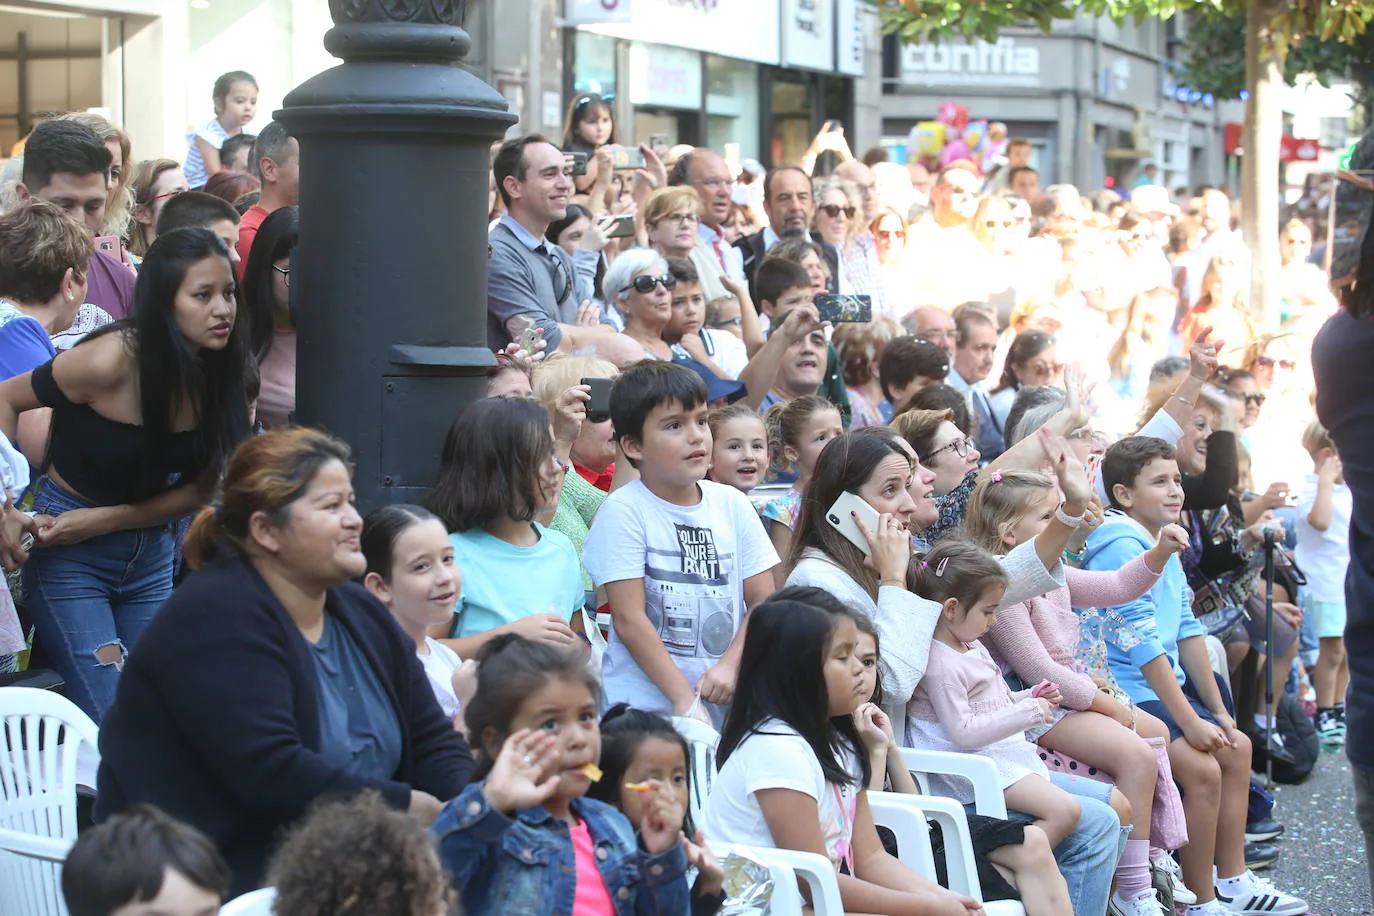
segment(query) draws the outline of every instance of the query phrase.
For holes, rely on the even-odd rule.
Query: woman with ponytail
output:
[[[467,781],[473,763],[466,745],[441,711],[414,648],[383,605],[355,580],[366,570],[360,543],[362,522],[354,506],[348,446],[318,430],[295,428],[265,433],[240,445],[230,460],[216,505],[199,513],[185,539],[185,557],[193,572],[159,611],[130,657],[104,724],[96,817],[101,820],[136,803],[150,803],[201,830],[215,842],[232,868],[234,895],[257,887],[278,831],[295,823],[320,796],[376,789],[389,804],[428,824]]]

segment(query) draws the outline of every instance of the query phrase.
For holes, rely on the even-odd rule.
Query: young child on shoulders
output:
[[[243,71],[232,71],[217,77],[212,93],[216,117],[191,136],[183,170],[189,188],[198,190],[223,167],[220,155],[221,146],[229,138],[240,135],[255,116],[259,92],[258,84],[252,75]]]
[[[1053,721],[1053,712],[1063,699],[1058,686],[1047,681],[1013,694],[1003,679],[1000,670],[980,641],[994,622],[1008,581],[1002,567],[992,555],[965,541],[945,539],[912,568],[912,591],[940,605],[940,618],[936,626],[927,668],[909,707],[908,735],[914,746],[935,750],[982,754],[996,763],[1007,807],[1030,815],[1055,847],[1077,827],[1080,811],[1078,800],[1049,781],[1049,772],[1024,732]],[[973,796],[961,781],[931,776],[939,791],[968,804]]]
[[[477,761],[476,780],[443,808],[432,829],[438,838],[440,856],[462,898],[463,911],[470,916],[497,913],[683,914],[688,906],[685,853],[679,840],[685,812],[680,799],[669,782],[651,778],[639,799],[641,814],[638,834],[625,816],[609,805],[586,797],[591,784],[600,779],[599,685],[580,654],[505,633],[486,644],[480,652],[477,689],[464,714]]]
[[[345,913],[365,913],[369,916],[450,916],[457,896],[444,871],[432,837],[416,819],[387,805],[379,793],[370,790],[350,799],[332,799],[321,802],[286,836],[268,867],[268,883],[278,891],[272,912],[297,916],[335,916]]]
[[[1180,852],[1184,883],[1198,900],[1187,908],[1186,916],[1263,913],[1292,916],[1306,912],[1306,902],[1280,891],[1245,868],[1244,840],[1251,757],[1250,741],[1236,726],[1226,685],[1213,673],[1201,626],[1191,612],[1191,601],[1180,561],[1171,556],[1157,582],[1140,598],[1114,606],[1114,610],[1134,625],[1141,640],[1127,651],[1109,642],[1108,662],[1116,679],[1137,707],[1165,723],[1170,735],[1169,755],[1172,771],[1182,790],[1189,842]],[[1182,479],[1172,446],[1158,438],[1138,436],[1120,440],[1105,452],[1101,478],[1114,509],[1087,542],[1082,565],[1089,570],[1120,570],[1153,548],[1166,528],[1178,522],[1183,503]]]
[[[769,437],[764,422],[754,410],[742,403],[713,409],[708,413],[708,423],[712,436],[712,458],[708,478],[712,481],[734,487],[747,495],[763,482],[769,467],[770,452]]]
[[[1313,676],[1317,699],[1317,729],[1322,742],[1335,747],[1344,744],[1346,730],[1344,696],[1350,679],[1343,636],[1346,620],[1344,583],[1350,559],[1349,533],[1353,504],[1352,492],[1344,479],[1340,458],[1323,427],[1314,421],[1305,431],[1302,443],[1314,462],[1314,472],[1306,477],[1296,509],[1297,561],[1307,578],[1305,593],[1308,614],[1312,615],[1319,643],[1319,653]]]
[[[692,916],[708,916],[717,912],[723,903],[723,872],[693,823],[690,811],[691,774],[689,745],[664,715],[617,704],[603,716],[601,724],[602,746],[600,764],[604,775],[589,789],[588,796],[616,807],[638,831],[644,818],[644,799],[653,779],[668,784],[684,811],[684,848],[689,865],[698,868],[692,891]]]
[[[130,916],[154,912],[162,916],[216,916],[230,883],[229,869],[212,842],[203,833],[149,805],[136,805],[81,834],[69,852],[62,870],[62,892],[70,916]]]
[[[966,814],[983,900],[1021,900],[1028,916],[1067,916],[1073,911],[1065,880],[1057,866],[1048,839],[1038,827],[970,812]],[[858,633],[855,652],[863,669],[860,696],[867,701],[853,714],[856,727],[868,747],[870,775],[868,791],[889,791],[907,794],[921,794],[901,755],[901,746],[894,733],[890,719],[882,712],[882,693],[878,675],[879,635],[871,620],[861,614],[854,617]]]
[[[703,815],[705,835],[712,841],[802,851],[826,856],[837,869],[840,894],[845,911],[913,916],[961,916],[982,910],[980,905],[908,870],[882,848],[867,800],[871,753],[882,733],[857,729],[856,712],[865,705],[863,667],[856,655],[858,614],[818,588],[786,588],[751,612],[737,688],[717,750],[719,769]]]
[[[1080,637],[1079,619],[1072,607],[1110,606],[1136,600],[1155,584],[1171,557],[1188,546],[1187,534],[1178,525],[1164,526],[1155,545],[1119,570],[1091,572],[1065,566],[1066,585],[1039,597],[1003,607],[982,642],[997,663],[1025,684],[1050,681],[1058,685],[1064,698],[1048,728],[1031,733],[1040,746],[1062,752],[1110,774],[1131,805],[1131,832],[1117,871],[1117,888],[1112,903],[1116,916],[1154,916],[1158,912],[1149,871],[1150,820],[1158,773],[1156,754],[1142,738],[1168,735],[1164,725],[1146,713],[1137,712],[1100,689],[1076,655]],[[1053,479],[1030,471],[999,471],[973,492],[965,525],[965,536],[984,549],[1000,554],[1037,535],[1048,525],[1061,501]],[[1097,522],[1094,515],[1082,528],[1090,532]]]
[[[404,632],[414,640],[417,654],[443,713],[461,730],[461,707],[475,686],[475,661],[464,662],[452,649],[428,635],[428,629],[451,623],[461,584],[452,545],[442,523],[431,513],[421,507],[401,504],[376,508],[364,520],[360,546],[367,562],[363,585],[389,609]]]
[[[614,382],[610,400],[611,419],[624,455],[638,469],[641,479],[612,492],[597,515],[584,546],[583,561],[597,588],[605,588],[612,620],[612,635],[603,662],[603,681],[608,703],[631,702],[642,709],[684,715],[698,698],[709,704],[728,704],[733,695],[746,613],[773,591],[772,571],[779,561],[747,497],[735,488],[704,479],[712,449],[704,381],[692,370],[667,362],[643,362],[628,369]]]
[[[788,556],[791,550],[792,534],[800,515],[801,502],[820,455],[826,444],[844,433],[839,412],[828,400],[812,394],[772,406],[764,416],[771,449],[781,465],[795,470],[796,478],[785,494],[767,503],[761,511],[771,541],[780,556]]]
[[[443,447],[438,476],[425,505],[446,526],[463,586],[451,623],[430,632],[463,658],[472,658],[486,641],[507,631],[565,648],[582,642],[570,622],[579,622],[585,598],[578,552],[567,535],[548,529],[534,519],[556,507],[568,465],[556,457],[549,416],[541,406],[526,399],[486,399],[469,404],[452,423]]]

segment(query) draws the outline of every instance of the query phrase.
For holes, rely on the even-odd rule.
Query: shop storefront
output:
[[[711,4],[666,0],[599,0],[593,5],[567,0],[565,64],[567,95],[588,92],[615,95],[620,141],[682,143],[710,146],[739,158],[755,158],[767,163],[797,160],[823,122],[832,118],[846,123],[853,115],[853,79],[863,73],[864,12],[862,0],[717,0]]]

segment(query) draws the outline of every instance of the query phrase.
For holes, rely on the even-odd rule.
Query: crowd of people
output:
[[[95,114],[61,115],[36,126],[0,199],[0,453],[5,492],[0,558],[16,574],[0,599],[0,672],[46,663],[101,732],[93,819],[69,855],[62,882],[72,914],[213,913],[225,898],[271,884],[277,913],[717,913],[728,894],[712,843],[794,849],[830,859],[846,912],[960,916],[982,905],[906,868],[869,806],[868,792],[918,793],[903,747],[981,755],[993,761],[1007,816],[984,816],[964,781],[930,773],[931,788],[965,803],[984,900],[1019,899],[1029,916],[1298,916],[1308,904],[1256,874],[1280,856],[1281,814],[1249,775],[1264,760],[1299,768],[1307,737],[1335,749],[1346,740],[1346,579],[1354,498],[1343,473],[1351,410],[1331,381],[1331,434],[1313,411],[1312,339],[1339,309],[1302,220],[1283,226],[1282,313],[1273,327],[1247,300],[1248,259],[1230,199],[1217,187],[1175,193],[1143,180],[1128,196],[1039,183],[1027,142],[1011,138],[1004,162],[954,161],[935,173],[875,150],[856,158],[840,130],[822,130],[800,164],[733,163],[707,147],[619,147],[611,105],[595,94],[575,97],[559,144],[530,134],[493,148],[489,221],[487,398],[454,410],[426,504],[355,509],[349,443],[295,423],[291,255],[298,241],[299,144],[276,121],[251,137],[258,84],[237,70],[214,84],[214,120],[190,138],[185,160],[134,160],[131,138]],[[715,773],[695,772],[686,736],[716,734]],[[1300,712],[1296,738],[1259,698],[1269,692]],[[706,780],[705,805],[693,812],[691,780]],[[1267,552],[1279,558],[1276,582],[1261,576]]]

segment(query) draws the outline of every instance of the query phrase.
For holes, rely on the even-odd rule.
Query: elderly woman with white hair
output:
[[[615,306],[624,319],[624,333],[642,347],[647,358],[671,360],[673,356],[670,346],[663,338],[663,332],[672,317],[672,296],[676,283],[663,256],[650,249],[632,249],[620,254],[608,269],[603,279],[603,289],[606,300]]]

